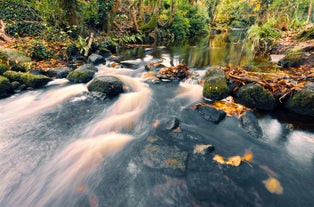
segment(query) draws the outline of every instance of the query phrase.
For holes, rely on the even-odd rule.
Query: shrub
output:
[[[34,42],[30,48],[30,57],[34,60],[40,61],[41,60],[47,59],[49,56],[49,54],[48,54],[45,46],[40,42]]]

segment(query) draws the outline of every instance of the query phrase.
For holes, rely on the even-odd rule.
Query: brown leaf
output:
[[[213,158],[213,160],[217,162],[217,163],[224,164],[225,164],[225,161],[223,157],[219,155],[216,154]]]

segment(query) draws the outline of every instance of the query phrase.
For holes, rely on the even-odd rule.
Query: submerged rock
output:
[[[219,67],[211,67],[207,69],[204,79],[203,96],[214,101],[216,100],[220,100],[226,97],[228,97],[227,96],[229,92],[229,88],[227,84],[227,80],[224,71]]]
[[[296,113],[312,116],[314,116],[314,83],[310,82],[308,82],[302,90],[296,92],[288,98],[287,102],[284,105],[285,108]]]
[[[124,91],[123,89],[123,85],[122,81],[118,78],[113,76],[99,76],[92,80],[87,87],[89,91],[94,92],[100,92],[105,94],[110,97],[112,97],[116,96]]]
[[[248,84],[244,86],[243,86],[237,91],[236,96],[236,102],[237,102],[246,106],[250,108],[254,108],[264,110],[272,110],[277,107],[277,102],[273,95],[263,87],[261,85],[257,84]]]
[[[252,111],[246,111],[242,117],[240,119],[241,125],[246,132],[251,136],[255,138],[262,138],[263,136],[263,132],[261,127],[260,126],[256,117]]]
[[[219,110],[213,107],[207,106],[199,106],[198,109],[197,109],[203,118],[214,123],[218,123],[223,120],[226,116],[226,112],[222,110]]]

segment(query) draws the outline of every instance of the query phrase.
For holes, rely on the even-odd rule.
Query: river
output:
[[[314,136],[313,119],[300,119],[296,117],[284,119],[278,114],[261,113],[258,120],[263,132],[263,139],[252,138],[240,127],[237,118],[228,117],[218,124],[210,123],[191,110],[186,110],[193,104],[202,101],[202,87],[194,82],[168,83],[152,84],[146,82],[144,66],[151,61],[163,59],[165,65],[184,63],[201,76],[204,75],[204,70],[208,65],[242,64],[248,61],[242,44],[236,42],[220,45],[211,41],[200,44],[166,47],[144,47],[120,52],[129,67],[117,69],[110,68],[109,64],[98,66],[99,72],[95,75],[113,75],[119,77],[127,86],[127,91],[116,98],[103,100],[92,97],[87,92],[86,84],[72,84],[64,79],[56,79],[40,90],[26,91],[0,101],[0,207],[39,207],[54,206],[58,207],[95,206],[271,206],[311,207],[314,202]],[[237,167],[220,165],[211,160],[203,166],[211,165],[207,169],[201,166],[193,167],[193,180],[190,171],[186,170],[177,174],[154,168],[139,166],[141,156],[147,152],[142,150],[147,146],[145,140],[150,136],[162,137],[167,135],[154,124],[176,117],[180,122],[181,129],[197,143],[197,137],[215,146],[215,153],[226,157],[243,154],[249,150],[254,156],[254,162],[244,163]],[[267,178],[275,178],[283,189],[281,193],[272,193],[264,186]],[[212,180],[202,179],[202,175],[212,170]],[[210,182],[211,190],[202,190],[206,182]],[[193,162],[186,162],[189,169],[193,166]],[[201,171],[198,181],[196,175]],[[200,197],[201,192],[206,196]]]

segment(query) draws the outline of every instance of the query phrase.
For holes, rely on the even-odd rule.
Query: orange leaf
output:
[[[272,177],[267,178],[269,179],[263,181],[263,182],[265,186],[268,191],[274,194],[278,194],[279,195],[283,193],[283,189],[279,181],[276,179]]]
[[[244,160],[248,162],[252,162],[253,160],[253,153],[250,151],[246,151],[243,158],[244,158]]]
[[[224,164],[225,164],[225,161],[223,157],[219,155],[216,154],[213,158],[213,160],[217,162],[217,163]]]

